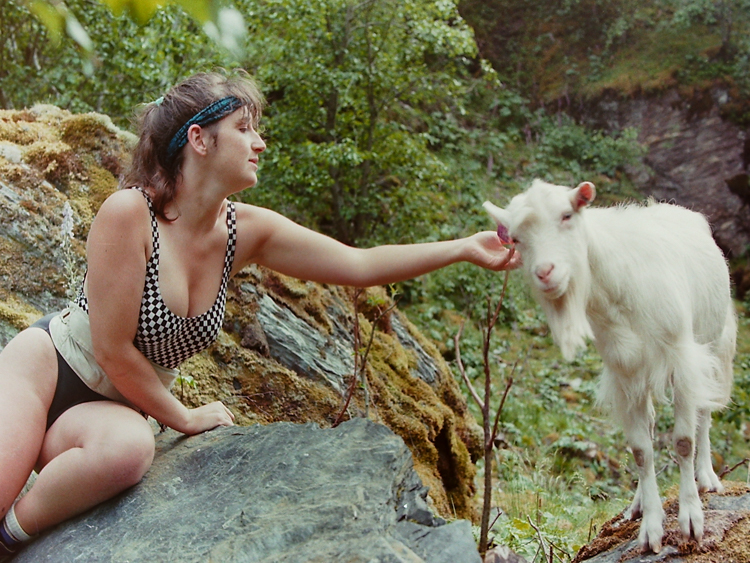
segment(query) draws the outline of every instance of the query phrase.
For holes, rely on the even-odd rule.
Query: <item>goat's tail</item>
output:
[[[716,375],[718,382],[722,387],[726,396],[724,403],[728,402],[730,397],[733,379],[733,362],[736,350],[736,344],[737,324],[736,313],[733,305],[731,301],[727,311],[724,327],[721,335],[715,345],[715,354],[719,363],[719,367]]]
[[[692,341],[676,347],[673,352],[675,356],[670,360],[674,367],[672,383],[674,387],[675,398],[679,397],[683,400],[701,410],[716,410],[725,407],[729,400],[730,396],[732,374],[731,357],[728,361],[710,344],[700,344]]]

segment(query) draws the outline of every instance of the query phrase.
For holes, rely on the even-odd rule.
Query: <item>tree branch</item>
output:
[[[459,371],[473,398],[482,411],[484,411],[484,403],[479,396],[476,390],[467,376],[461,357],[460,348],[460,338],[461,338],[465,323],[465,321],[461,323],[458,333],[454,337],[454,342],[456,354],[456,359]]]

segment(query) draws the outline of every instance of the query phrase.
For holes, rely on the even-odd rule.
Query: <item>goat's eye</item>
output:
[[[516,245],[520,243],[520,240],[516,237],[512,237],[512,240],[513,244],[517,244]]]
[[[566,222],[570,220],[572,218],[573,214],[572,212],[567,212],[562,215],[561,220],[562,222]]]

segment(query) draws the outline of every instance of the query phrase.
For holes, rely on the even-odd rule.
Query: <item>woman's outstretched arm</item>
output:
[[[363,287],[388,284],[410,279],[455,263],[464,261],[496,271],[515,268],[519,265],[519,257],[502,245],[495,231],[484,231],[462,239],[414,244],[381,246],[365,249],[350,247],[326,236],[303,227],[276,213],[263,208],[241,205],[238,209],[238,260],[236,270],[249,263],[257,263],[287,275],[316,282]]]

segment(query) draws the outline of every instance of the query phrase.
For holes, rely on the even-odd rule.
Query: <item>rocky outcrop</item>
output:
[[[666,514],[664,544],[660,554],[642,554],[636,543],[641,520],[632,521],[625,520],[621,514],[606,523],[595,540],[578,553],[573,563],[638,563],[647,561],[651,563],[698,563],[709,562],[744,563],[750,560],[750,546],[747,540],[750,534],[750,487],[741,483],[725,483],[726,491],[721,494],[702,494],[705,521],[703,539],[700,546],[695,541],[683,542],[677,518],[678,512],[678,499],[674,497],[667,499],[664,504]]]
[[[88,513],[55,528],[33,542],[15,557],[14,563],[67,562],[194,562],[251,563],[306,562],[480,563],[468,521],[448,523],[431,515],[426,500],[427,492],[413,468],[410,453],[403,441],[385,427],[357,418],[330,430],[311,424],[280,423],[220,429],[188,438],[169,430],[158,438],[158,452],[152,468],[139,485]]]
[[[728,257],[739,257],[745,252],[750,242],[750,190],[747,185],[750,171],[750,132],[723,117],[723,107],[731,102],[728,90],[717,87],[710,91],[685,93],[672,90],[660,96],[626,99],[607,96],[595,103],[586,104],[583,119],[592,125],[612,131],[618,131],[629,126],[639,131],[638,141],[644,145],[647,151],[640,164],[629,169],[630,175],[643,194],[653,196],[658,200],[671,201],[705,214],[711,223],[715,238]]]
[[[413,453],[415,469],[428,488],[431,507],[443,517],[475,518],[473,457],[481,455],[481,430],[475,423],[448,366],[433,344],[426,340],[394,305],[384,288],[372,288],[364,292],[295,280],[257,266],[241,271],[230,283],[224,328],[214,346],[185,363],[173,393],[190,407],[220,399],[232,409],[239,425],[286,421],[330,427],[338,418],[353,377],[355,330],[358,326],[360,343],[372,341],[366,361],[366,390],[359,384],[343,420],[367,414],[372,420],[384,424],[404,440]],[[94,114],[74,115],[49,105],[22,111],[0,111],[0,341],[0,346],[43,314],[63,307],[77,288],[85,268],[84,243],[91,220],[102,201],[116,189],[116,178],[132,144],[132,136],[115,128],[107,117]]]

